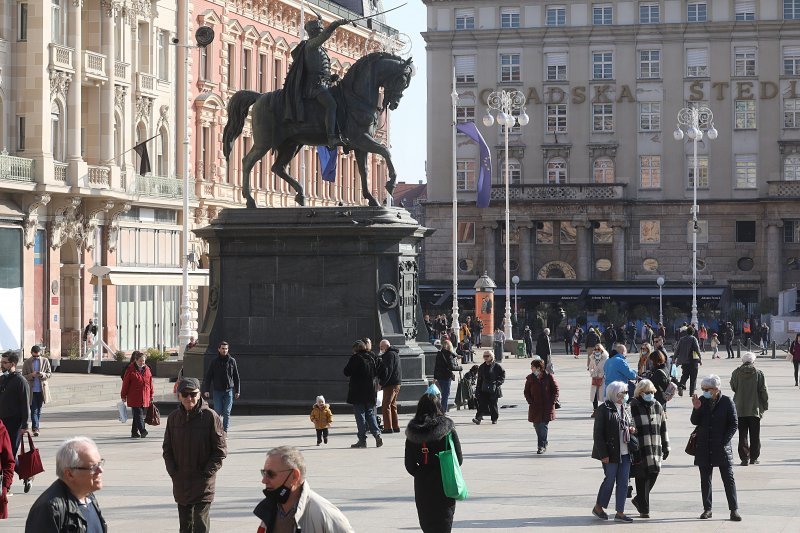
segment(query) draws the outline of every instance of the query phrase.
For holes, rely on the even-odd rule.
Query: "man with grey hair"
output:
[[[535,350],[535,354],[539,356],[544,361],[546,370],[550,373],[554,372],[551,359],[551,348],[549,336],[550,332],[550,328],[544,328],[537,338]]]
[[[265,464],[261,472],[265,488],[264,493],[266,498],[259,503],[253,513],[262,520],[257,533],[269,533],[287,531],[301,531],[305,533],[351,533],[353,529],[347,519],[336,506],[312,490],[306,478],[306,467],[304,457],[295,447],[282,446],[268,450]]]
[[[107,527],[94,494],[104,486],[102,477],[104,461],[101,457],[95,443],[90,438],[78,436],[67,440],[59,447],[56,457],[56,474],[58,478],[37,499],[30,508],[26,522],[25,531],[35,533],[59,533],[63,532],[96,533],[106,533]]]
[[[742,467],[751,464],[758,464],[761,449],[760,436],[760,421],[768,407],[769,396],[763,372],[754,367],[756,356],[751,352],[745,352],[742,356],[742,365],[734,370],[731,375],[730,384],[734,394],[734,401],[738,417],[739,435],[738,451]]]

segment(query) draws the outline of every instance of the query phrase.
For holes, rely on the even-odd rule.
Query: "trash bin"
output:
[[[522,340],[517,340],[516,343],[516,352],[515,354],[516,358],[523,358],[527,357],[527,355],[524,341]]]

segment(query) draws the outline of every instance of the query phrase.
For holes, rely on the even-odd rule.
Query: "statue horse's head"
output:
[[[403,95],[404,90],[408,88],[410,82],[416,71],[416,69],[412,62],[412,57],[405,60],[398,58],[395,62],[396,66],[393,73],[389,74],[383,85],[384,89],[383,103],[383,107],[394,111],[398,106],[399,102]]]

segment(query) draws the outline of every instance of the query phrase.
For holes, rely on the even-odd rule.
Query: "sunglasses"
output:
[[[187,398],[191,397],[193,398],[198,396],[199,395],[199,391],[195,391],[191,392],[180,392],[180,394],[183,398]]]
[[[80,470],[89,471],[94,476],[99,470],[103,468],[105,461],[104,459],[100,459],[99,463],[91,465],[87,467],[81,467],[77,466],[75,467],[71,467],[71,470]]]
[[[262,476],[262,477],[266,477],[269,479],[274,479],[278,474],[288,472],[294,469],[287,469],[276,471],[261,469],[260,472]]]

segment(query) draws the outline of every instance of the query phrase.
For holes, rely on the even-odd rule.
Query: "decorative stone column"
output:
[[[766,296],[770,298],[777,298],[782,287],[782,272],[783,260],[781,236],[782,220],[768,220],[763,222],[766,229],[766,239],[767,243],[765,256],[767,260],[767,286]]]
[[[531,232],[533,225],[530,221],[517,221],[517,226],[519,229],[519,270],[521,280],[526,281],[532,280]]]
[[[115,18],[117,11],[110,1],[105,0],[101,17],[102,32],[101,30],[102,51],[106,58],[106,72],[107,80],[102,87],[100,99],[101,130],[100,149],[100,160],[105,164],[113,166],[114,150],[114,125],[115,81],[115,41]]]
[[[487,273],[489,277],[493,279],[495,278],[496,262],[496,231],[498,227],[497,222],[488,222],[483,226],[484,232],[484,266],[483,270]]]
[[[576,248],[577,254],[576,267],[577,281],[589,281],[591,278],[591,250],[592,236],[591,231],[592,227],[591,222],[586,219],[576,219],[572,221],[576,228]]]
[[[68,182],[74,186],[80,186],[88,173],[88,166],[83,160],[81,152],[82,107],[83,50],[82,45],[82,2],[67,3],[68,9],[69,44],[74,50],[74,67],[73,82],[67,94],[67,149],[66,160],[68,164]]]
[[[626,241],[625,243],[626,233],[625,229],[629,226],[627,222],[623,220],[612,220],[610,224],[613,230],[612,259],[612,279],[615,281],[625,281]]]

